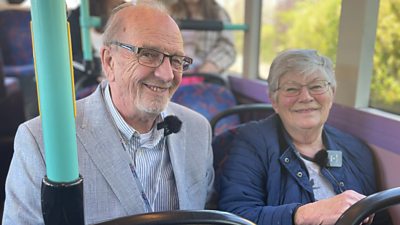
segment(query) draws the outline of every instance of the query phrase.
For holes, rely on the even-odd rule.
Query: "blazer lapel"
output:
[[[141,194],[133,177],[132,171],[129,166],[130,160],[128,153],[125,150],[118,134],[118,130],[106,108],[101,89],[102,87],[96,89],[96,93],[83,102],[83,115],[81,115],[82,121],[77,126],[77,132],[78,138],[89,156],[93,161],[99,171],[104,177],[123,206],[128,214],[132,214],[145,211],[145,206],[141,198]],[[91,171],[87,171],[88,175],[90,176]]]
[[[188,188],[188,184],[186,172],[185,168],[187,168],[186,163],[187,163],[186,156],[186,152],[187,144],[186,139],[187,129],[185,125],[186,124],[182,124],[182,128],[178,133],[174,134],[170,134],[167,138],[167,144],[171,162],[172,165],[176,183],[179,201],[179,207],[180,209],[184,208],[188,208],[190,206],[190,202],[188,202],[189,197],[187,192]],[[166,115],[177,115],[170,109],[172,108],[167,108]]]
[[[169,152],[172,165],[176,183],[179,201],[179,208],[187,208],[188,204],[187,200],[189,197],[187,192],[187,188],[186,173],[185,169],[186,165],[185,154],[186,154],[185,147],[186,143],[185,138],[182,138],[183,135],[171,134],[167,139]],[[180,132],[186,132],[183,128]]]

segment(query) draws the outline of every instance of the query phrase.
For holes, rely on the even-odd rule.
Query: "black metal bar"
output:
[[[134,215],[96,224],[97,225],[179,225],[177,224],[186,225],[190,224],[192,225],[196,224],[217,225],[255,225],[254,223],[248,220],[236,215],[226,212],[219,211],[213,210],[182,210],[180,211],[175,211],[155,212],[143,214]]]
[[[80,176],[76,181],[69,183],[56,183],[49,180],[46,176],[42,181],[41,194],[42,214],[46,225],[84,225],[84,215],[83,192],[83,178]]]
[[[365,218],[374,213],[387,208],[393,205],[400,203],[400,187],[398,187],[376,193],[365,198],[359,201],[353,205],[348,209],[343,214],[335,224],[336,225],[356,225],[360,224]]]

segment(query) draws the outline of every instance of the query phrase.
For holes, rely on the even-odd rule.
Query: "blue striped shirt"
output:
[[[105,89],[105,102],[118,129],[124,141],[124,147],[131,157],[131,162],[139,180],[139,184],[145,195],[142,195],[144,201],[148,200],[151,209],[147,211],[166,211],[179,209],[179,203],[175,180],[168,150],[166,137],[163,134],[163,130],[157,130],[154,125],[150,132],[143,134],[141,134],[124,121],[124,120],[113,104],[111,99],[109,86],[107,85]],[[163,113],[160,114],[162,115],[158,117],[155,124],[163,120]]]

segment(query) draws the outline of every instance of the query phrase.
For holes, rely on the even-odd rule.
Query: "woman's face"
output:
[[[290,72],[282,76],[279,81],[279,88],[276,94],[276,98],[272,100],[272,104],[276,113],[278,113],[285,127],[289,131],[304,131],[310,129],[316,129],[321,128],[327,119],[333,102],[334,91],[327,82],[325,76],[320,72],[318,71],[310,75],[306,76],[294,72]]]

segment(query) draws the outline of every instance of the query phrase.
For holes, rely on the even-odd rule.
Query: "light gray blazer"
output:
[[[128,154],[124,151],[112,120],[106,108],[102,93],[104,83],[90,96],[77,102],[76,126],[79,170],[84,180],[84,192],[85,224],[92,224],[111,219],[145,212],[145,206],[129,166],[130,160]],[[166,110],[166,115],[174,114],[183,121],[180,132],[168,136],[167,141],[178,193],[180,209],[203,209],[210,198],[213,191],[214,172],[212,167],[213,159],[211,144],[211,130],[208,121],[201,115],[189,109],[170,102]],[[6,183],[6,196],[3,219],[3,225],[14,225],[43,224],[40,192],[42,180],[45,175],[45,165],[41,123],[40,116],[19,126],[15,139],[14,153]]]

